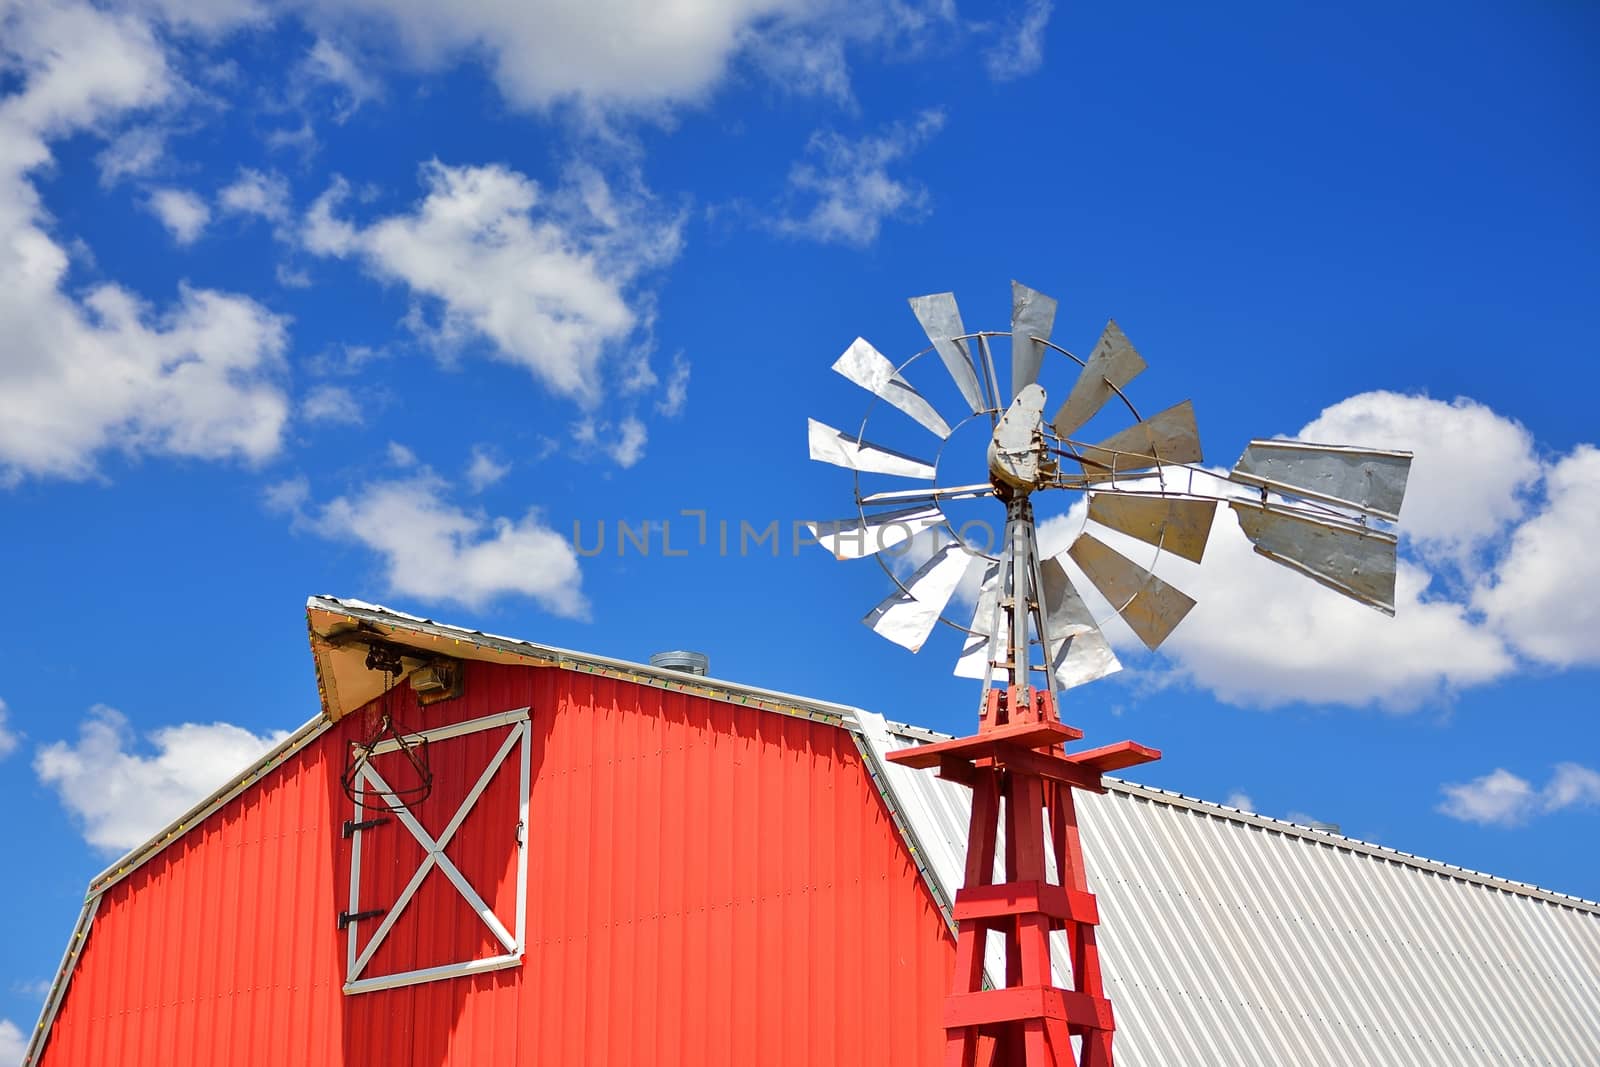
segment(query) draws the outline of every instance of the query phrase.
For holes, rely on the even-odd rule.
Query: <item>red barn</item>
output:
[[[322,712],[254,767],[95,879],[24,1062],[30,1067],[329,1064],[434,1067],[449,1064],[934,1064],[944,1053],[941,1006],[954,957],[948,903],[960,870],[966,824],[964,791],[884,762],[886,751],[933,737],[850,708],[449,627],[356,602],[313,597],[308,608]],[[1597,1063],[1600,1053],[1600,905],[1127,782],[1081,804],[1090,886],[1100,899],[1103,959],[1120,1064]],[[352,774],[352,749],[389,715],[402,729]],[[432,788],[394,810],[374,796],[420,786],[421,741]]]

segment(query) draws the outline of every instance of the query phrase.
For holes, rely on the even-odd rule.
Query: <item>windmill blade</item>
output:
[[[1106,480],[1128,472],[1170,463],[1198,463],[1202,457],[1192,402],[1184,401],[1131,426],[1094,446],[1085,446],[1080,450],[1086,478],[1091,481]]]
[[[863,620],[873,631],[914,653],[924,644],[959,584],[977,559],[957,541],[949,540],[892,594],[877,605]]]
[[[1058,410],[1052,422],[1058,437],[1067,438],[1088,422],[1108,399],[1145,369],[1146,364],[1113,320],[1109,321],[1066,400]]]
[[[913,501],[971,499],[995,495],[995,489],[989,482],[960,486],[875,492],[860,499],[861,505],[882,505],[892,503],[907,503]]]
[[[1195,602],[1183,593],[1127,559],[1090,535],[1084,532],[1067,551],[1070,556],[1151,651],[1158,647],[1193,607]]]
[[[942,440],[950,435],[951,427],[937,412],[894,368],[893,364],[868,342],[859,336],[832,366],[835,371],[905,413]]]
[[[1057,308],[1057,300],[1013,280],[1012,339],[1012,400],[1025,386],[1036,383],[1044,354],[1044,346],[1034,338],[1046,339],[1050,337]]]
[[[954,670],[956,677],[983,679],[995,655],[995,649],[1009,640],[1009,618],[1002,618],[998,635],[995,630],[995,610],[999,595],[1001,562],[989,561],[985,571],[972,621]]]
[[[806,524],[813,537],[839,560],[863,558],[897,546],[911,537],[943,521],[943,516],[937,507],[922,506],[881,513],[873,516],[810,523]]]
[[[1394,613],[1397,538],[1392,534],[1345,523],[1337,523],[1249,501],[1229,501],[1246,536],[1253,542],[1256,552],[1301,573],[1338,592],[1393,617]]]
[[[1151,495],[1135,495],[1112,492],[1099,492],[1090,494],[1088,513],[1089,519],[1196,563],[1201,563],[1218,501]]]
[[[1276,440],[1252,440],[1228,477],[1235,482],[1354,509],[1391,521],[1397,521],[1403,499],[1412,453]]]
[[[858,441],[856,437],[813,419],[808,419],[810,458],[852,470],[931,480],[936,476],[935,464],[866,441]]]
[[[958,388],[975,414],[986,409],[982,390],[966,342],[957,339],[965,334],[954,294],[949,292],[909,298],[909,304]]]
[[[1120,664],[1068,576],[1058,557],[1042,561],[1039,569],[1045,622],[1051,667],[1061,688],[1065,689],[1088,683],[1121,670]]]

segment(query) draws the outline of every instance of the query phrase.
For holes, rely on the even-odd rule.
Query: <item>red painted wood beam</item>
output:
[[[1068,754],[1064,759],[1100,774],[1158,760],[1162,756],[1158,749],[1127,740],[1081,752]]]
[[[1017,986],[955,995],[947,997],[944,1020],[947,1028],[978,1026],[1001,1022],[1051,1018],[1065,1020],[1074,1033],[1090,1030],[1109,1031],[1115,1029],[1110,1001],[1083,993],[1051,986]]]
[[[888,754],[887,759],[898,764],[918,769],[938,766],[943,755],[961,755],[971,759],[988,753],[981,751],[991,744],[1007,743],[1025,748],[1036,748],[1080,739],[1083,735],[1081,730],[1055,722],[1008,724],[977,735],[903,749]]]
[[[975,920],[1009,915],[1042,914],[1066,921],[1090,924],[1098,924],[1097,902],[1092,894],[1040,881],[1026,881],[962,888],[957,892],[953,913],[956,920]]]

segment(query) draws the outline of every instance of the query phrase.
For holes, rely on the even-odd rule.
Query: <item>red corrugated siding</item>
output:
[[[533,730],[527,957],[520,968],[356,996],[341,994],[346,945],[333,920],[348,901],[349,844],[338,832],[350,809],[337,784],[344,743],[364,725],[354,714],[106,894],[42,1059],[44,1067],[329,1064],[435,1067],[451,1064],[924,1064],[943,1050],[939,1016],[953,951],[942,920],[870,783],[850,735],[827,725],[570,672],[472,664],[462,700],[400,715],[414,729],[531,705]],[[495,818],[466,823],[449,853],[479,888],[498,885],[497,914],[514,914],[504,887],[516,881]],[[427,879],[456,910],[419,911],[413,934],[419,961],[476,942],[475,919],[435,871]],[[487,755],[454,742],[435,751],[439,812],[420,816],[434,833],[447,821]],[[404,884],[410,868],[363,897],[363,907]],[[490,752],[505,730],[478,736]]]

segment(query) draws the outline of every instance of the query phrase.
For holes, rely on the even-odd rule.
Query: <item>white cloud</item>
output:
[[[1026,4],[1002,29],[1000,39],[984,52],[985,67],[991,78],[997,81],[1005,81],[1020,78],[1037,71],[1043,63],[1044,36],[1053,8],[1052,0],[1027,0]]]
[[[268,149],[275,151],[289,152],[298,156],[303,163],[308,162],[315,155],[320,143],[310,119],[303,119],[298,126],[284,127],[268,131],[263,136],[263,142]]]
[[[50,235],[31,172],[52,162],[48,141],[170,98],[177,84],[150,29],[138,19],[72,3],[31,7],[5,15],[0,70],[19,76],[19,90],[0,100],[0,246],[11,250],[0,259],[0,335],[6,338],[7,357],[0,361],[0,485],[27,477],[90,477],[102,451],[260,461],[278,451],[288,402],[277,382],[285,340],[284,322],[247,298],[182,286],[176,305],[157,312],[114,283],[94,286],[79,299],[63,291],[69,255]]]
[[[124,0],[126,6],[143,11],[185,32],[193,32],[213,38],[240,26],[265,23],[271,17],[272,5],[265,0]]]
[[[8,756],[16,749],[20,739],[18,734],[10,728],[8,721],[9,711],[4,700],[0,700],[0,761]]]
[[[256,216],[278,224],[288,219],[290,207],[290,195],[287,180],[280,174],[263,172],[250,168],[240,168],[235,180],[219,192],[218,201],[223,210],[230,213]]]
[[[310,287],[311,279],[309,272],[302,268],[296,268],[280,262],[275,269],[275,277],[281,287],[293,289],[302,289]]]
[[[301,475],[269,485],[264,491],[263,498],[266,507],[271,511],[284,514],[297,515],[303,508],[310,496],[310,487],[308,479]]]
[[[655,407],[659,413],[668,417],[674,417],[682,413],[687,403],[690,374],[690,365],[681,352],[674,356],[671,370],[662,396]]]
[[[417,457],[411,449],[397,442],[392,441],[387,444],[387,454],[389,461],[393,466],[404,469],[417,465]]]
[[[511,463],[498,461],[489,449],[482,445],[477,445],[472,448],[471,458],[466,474],[470,489],[475,493],[480,492],[504,478],[511,468]]]
[[[315,387],[308,392],[301,406],[301,417],[309,422],[359,424],[363,422],[364,416],[362,409],[348,389],[338,386],[324,384]]]
[[[648,326],[648,301],[634,296],[633,284],[642,273],[673,261],[681,245],[681,217],[662,213],[642,187],[615,188],[591,167],[572,167],[563,186],[548,192],[522,174],[497,165],[451,167],[435,161],[421,168],[426,195],[412,212],[382,218],[363,228],[334,214],[349,190],[339,181],[312,205],[302,234],[307,248],[317,254],[355,258],[380,279],[404,282],[422,302],[411,324],[426,339],[447,352],[473,340],[485,339],[496,358],[525,367],[553,391],[591,405],[602,399],[602,380],[609,361],[625,371],[637,360],[628,343]]]
[[[356,344],[337,344],[305,360],[304,365],[311,374],[323,377],[351,377],[367,373],[370,364],[389,358],[393,353],[388,349]]]
[[[333,88],[342,98],[338,100],[334,115],[335,121],[342,124],[364,104],[381,98],[382,86],[378,79],[367,73],[357,61],[326,38],[319,37],[306,55],[301,67],[310,79]]]
[[[918,54],[936,33],[958,26],[953,0],[720,0],[690,5],[664,5],[643,0],[598,0],[582,5],[546,0],[510,4],[489,0],[440,4],[416,0],[329,0],[316,9],[321,21],[345,31],[383,28],[402,42],[399,59],[423,68],[440,67],[465,54],[482,57],[500,91],[513,106],[533,109],[573,103],[586,112],[630,112],[656,116],[667,108],[704,102],[740,60],[748,60],[790,92],[822,92],[838,100],[848,100],[847,50],[870,47],[901,57]]]
[[[382,557],[389,592],[437,603],[455,603],[474,610],[502,596],[526,596],[554,615],[575,618],[587,617],[588,605],[581,590],[581,574],[574,548],[567,538],[545,524],[535,510],[516,520],[463,510],[448,499],[449,485],[426,467],[412,475],[376,481],[322,505],[302,509],[296,520],[297,527],[330,539],[358,543]]]
[[[1439,811],[1453,818],[1488,825],[1515,825],[1524,822],[1536,805],[1536,794],[1528,781],[1498,767],[1490,773],[1468,783],[1442,786],[1446,800],[1439,805]]]
[[[9,1019],[0,1018],[0,1063],[8,1067],[21,1064],[26,1051],[26,1041],[20,1028]]]
[[[1477,591],[1472,601],[1503,636],[1523,654],[1540,661],[1562,667],[1600,664],[1600,560],[1593,543],[1600,511],[1600,449],[1583,444],[1554,465],[1546,474],[1544,507],[1514,531],[1508,551],[1485,583]]]
[[[210,209],[203,200],[189,191],[170,188],[163,188],[152,193],[148,204],[179,245],[190,245],[200,236],[210,219]]]
[[[158,125],[132,126],[114,137],[96,158],[102,185],[111,186],[124,177],[142,177],[155,171],[164,160],[167,131]]]
[[[776,84],[791,93],[802,96],[821,96],[847,107],[852,105],[853,97],[845,39],[822,28],[795,27],[785,31],[772,31],[750,35],[749,47],[752,60]]]
[[[62,741],[40,747],[33,764],[39,780],[55,789],[62,803],[82,827],[86,842],[99,849],[116,852],[133,848],[215,790],[288,736],[283,730],[262,737],[228,723],[186,723],[153,731],[146,738],[153,752],[142,753],[126,717],[114,709],[99,704],[80,725],[77,743]]]
[[[636,464],[643,456],[647,438],[647,432],[643,423],[633,416],[623,419],[619,426],[615,440],[607,447],[608,454],[623,468],[628,468]]]
[[[11,983],[12,991],[22,995],[42,1000],[51,988],[52,980],[48,978],[40,978],[32,980],[18,980]],[[4,1057],[0,1055],[0,1064],[8,1064]]]
[[[516,4],[479,0],[439,4],[417,0],[346,0],[324,6],[377,17],[395,30],[412,62],[435,67],[466,53],[482,54],[500,91],[517,107],[544,107],[573,97],[604,108],[649,109],[665,103],[690,102],[702,98],[721,78],[748,31],[765,18],[787,11],[803,11],[818,6],[799,0],[722,0],[693,6],[652,4],[643,0],[599,0],[581,6],[545,0]]]
[[[1574,807],[1592,807],[1600,805],[1600,772],[1575,763],[1564,762],[1556,765],[1555,772],[1543,791],[1543,799],[1546,810],[1554,811]]]
[[[611,459],[624,469],[634,465],[643,457],[648,438],[647,427],[637,418],[629,415],[617,423],[586,417],[577,420],[570,428],[571,440]]]
[[[928,109],[911,122],[893,124],[880,135],[851,140],[829,130],[813,134],[806,148],[808,160],[794,165],[788,179],[791,200],[808,204],[797,212],[788,212],[773,223],[779,232],[824,242],[865,246],[875,241],[886,218],[917,219],[928,211],[929,198],[926,188],[916,180],[891,177],[888,168],[927,142],[943,126],[943,113]]]
[[[1226,805],[1246,811],[1256,811],[1255,803],[1252,797],[1245,792],[1236,790],[1228,795],[1224,802]]]
[[[1521,825],[1536,816],[1576,808],[1600,808],[1600,772],[1576,763],[1564,762],[1557,765],[1551,777],[1542,790],[1535,790],[1529,781],[1502,768],[1466,783],[1443,785],[1440,790],[1446,797],[1436,809],[1451,818],[1490,826],[1513,827]]]

